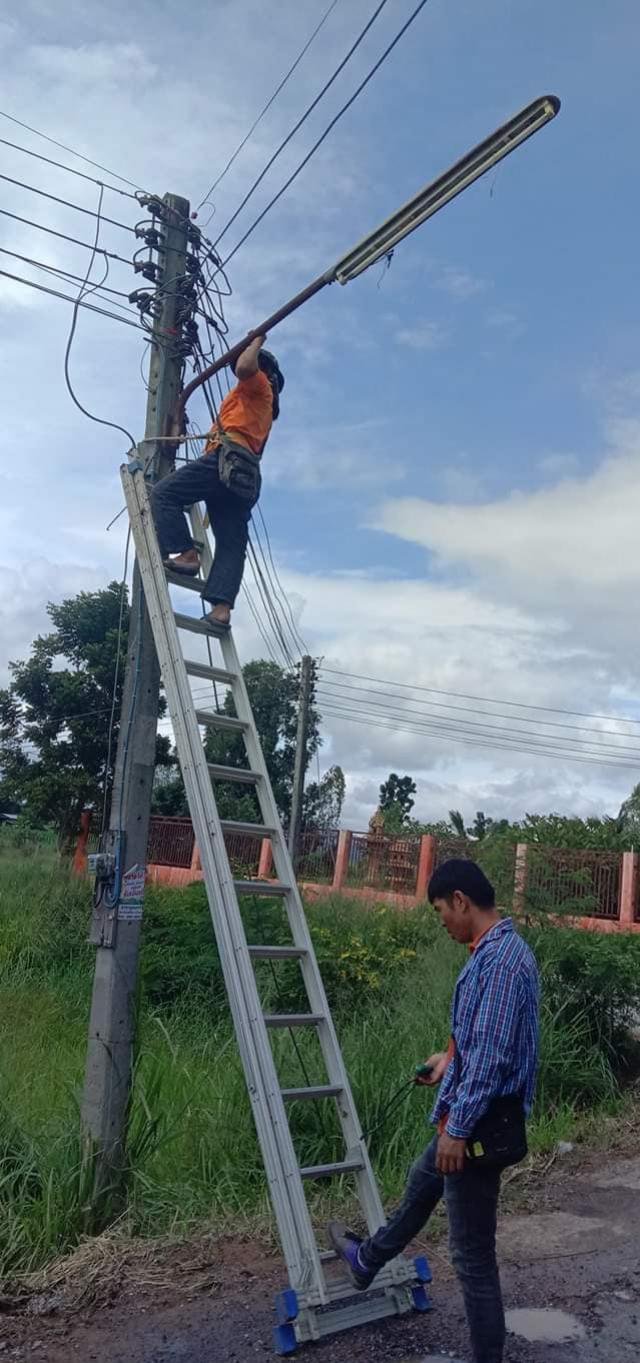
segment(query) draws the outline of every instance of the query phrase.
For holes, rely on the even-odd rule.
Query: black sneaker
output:
[[[341,1221],[331,1221],[327,1227],[327,1233],[330,1244],[346,1265],[350,1280],[357,1289],[363,1291],[370,1287],[376,1275],[374,1271],[370,1271],[362,1265],[359,1254],[359,1250],[362,1240]]]

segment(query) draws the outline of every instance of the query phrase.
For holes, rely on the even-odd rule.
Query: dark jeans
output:
[[[248,540],[248,525],[251,515],[251,504],[230,491],[219,480],[217,451],[190,462],[155,485],[152,491],[152,508],[162,555],[182,553],[194,547],[184,513],[184,509],[200,501],[205,502],[215,540],[214,560],[202,595],[213,604],[225,603],[233,607],[241,584]]]
[[[483,1169],[478,1166],[468,1167],[462,1174],[443,1177],[436,1170],[437,1136],[411,1168],[402,1202],[386,1224],[374,1236],[362,1242],[360,1253],[363,1264],[376,1271],[401,1252],[422,1229],[443,1195],[447,1204],[451,1257],[461,1285],[471,1340],[474,1363],[502,1363],[505,1337],[505,1323],[495,1245],[497,1212],[501,1174],[499,1169]]]

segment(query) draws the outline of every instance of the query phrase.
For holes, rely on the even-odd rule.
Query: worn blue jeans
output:
[[[441,1176],[436,1169],[437,1136],[432,1141],[411,1168],[402,1202],[386,1224],[360,1246],[360,1257],[365,1266],[376,1271],[401,1252],[422,1229],[439,1201],[444,1195],[448,1213],[451,1257],[462,1288],[474,1363],[502,1363],[505,1337],[504,1311],[496,1255],[496,1226],[501,1170],[472,1165],[459,1175]]]
[[[204,598],[214,604],[221,602],[233,607],[241,584],[247,547],[251,505],[233,493],[220,482],[218,470],[218,454],[214,451],[186,464],[176,472],[167,476],[154,486],[152,493],[152,508],[162,555],[185,552],[194,546],[184,514],[184,509],[200,501],[205,502],[215,540],[215,552],[211,570],[202,593]]]

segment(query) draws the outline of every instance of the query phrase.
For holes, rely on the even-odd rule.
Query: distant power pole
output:
[[[288,840],[288,846],[291,859],[295,869],[300,832],[303,800],[310,704],[312,684],[312,658],[306,654],[301,661],[298,717],[294,771]]]
[[[131,1088],[135,1032],[135,1008],[148,834],[155,760],[160,674],[137,563],[134,567],[127,657],[107,849],[112,859],[97,888],[90,940],[97,946],[81,1119],[98,1161],[96,1184],[98,1191],[122,1163]],[[166,475],[172,466],[161,443],[154,445],[149,438],[166,435],[169,417],[181,389],[181,326],[189,312],[186,264],[190,224],[188,200],[169,194],[149,204],[161,227],[158,234],[150,221],[147,241],[158,253],[155,280],[158,304],[153,323],[145,437],[138,454],[153,482]]]

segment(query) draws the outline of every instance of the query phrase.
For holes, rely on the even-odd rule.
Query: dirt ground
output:
[[[0,1358],[33,1363],[199,1363],[240,1363],[272,1357],[273,1298],[287,1283],[279,1257],[252,1240],[206,1238],[176,1245],[125,1244],[115,1236],[104,1236],[50,1270],[43,1282],[0,1298]],[[570,1315],[569,1330],[576,1338],[556,1338],[554,1316],[542,1318],[542,1335],[551,1330],[551,1339],[537,1342],[510,1333],[506,1357],[509,1363],[623,1363],[640,1358],[640,1156],[591,1153],[586,1158],[574,1151],[530,1170],[521,1168],[506,1189],[500,1233],[500,1252],[506,1308],[558,1308]],[[469,1358],[461,1301],[447,1258],[443,1217],[434,1227],[435,1240],[416,1247],[427,1250],[433,1268],[433,1313],[409,1315],[332,1337],[328,1342],[303,1347],[298,1355],[312,1363],[418,1363],[444,1355],[448,1360]],[[515,1316],[513,1329],[530,1328]]]

